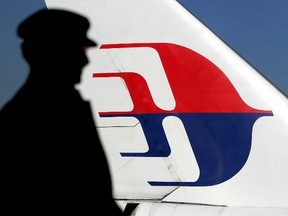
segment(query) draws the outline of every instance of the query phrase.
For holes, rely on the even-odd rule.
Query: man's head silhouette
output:
[[[96,43],[89,39],[86,35],[90,25],[88,19],[78,14],[71,12],[58,9],[43,9],[30,16],[20,24],[17,30],[18,36],[23,40],[22,47],[24,56],[31,68],[31,74],[34,76],[45,76],[47,82],[51,76],[50,72],[53,73],[57,72],[57,80],[63,82],[74,84],[79,82],[82,68],[89,62],[84,51],[89,47],[96,46]]]

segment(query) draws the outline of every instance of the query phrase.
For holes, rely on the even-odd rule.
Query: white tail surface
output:
[[[89,18],[91,25],[88,35],[99,43],[99,47],[88,51],[90,63],[85,69],[79,89],[83,97],[91,102],[97,127],[110,164],[114,187],[115,199],[136,203],[141,201],[198,204],[235,207],[240,216],[239,207],[272,208],[281,208],[279,215],[288,214],[288,99],[205,26],[175,0],[46,0],[47,7],[68,9],[84,15]],[[154,215],[148,203],[138,209],[147,209],[141,215]],[[269,211],[268,215],[276,214]],[[236,215],[227,213],[222,215]]]

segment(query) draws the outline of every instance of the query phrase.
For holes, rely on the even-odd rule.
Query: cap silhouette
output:
[[[50,42],[63,44],[64,43],[68,44],[77,42],[82,43],[83,47],[84,46],[90,47],[98,45],[95,42],[86,37],[86,33],[90,26],[88,19],[78,14],[72,12],[56,9],[44,9],[35,13],[22,22],[19,26],[17,30],[18,36],[26,42],[41,43],[50,43]]]

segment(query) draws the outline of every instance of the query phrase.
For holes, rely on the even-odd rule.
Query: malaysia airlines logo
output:
[[[157,186],[208,186],[221,183],[231,178],[240,171],[246,162],[250,152],[252,137],[252,128],[256,120],[263,116],[273,116],[272,111],[254,109],[246,104],[241,98],[232,84],[221,70],[217,66],[201,55],[185,47],[179,45],[168,43],[135,43],[133,44],[110,44],[102,45],[101,49],[148,47],[155,49],[159,55],[176,103],[175,109],[169,111],[160,109],[154,102],[150,91],[145,79],[140,74],[132,72],[110,73],[93,74],[93,78],[106,77],[120,77],[125,81],[134,106],[133,110],[125,112],[101,112],[99,117],[133,117],[138,119],[142,127],[148,146],[148,151],[135,153],[131,152],[121,153],[122,157],[166,157],[170,155],[171,151],[162,123],[164,119],[169,116],[174,116],[181,120],[185,129],[200,170],[200,175],[197,181],[193,182],[179,182],[149,181],[150,185]]]

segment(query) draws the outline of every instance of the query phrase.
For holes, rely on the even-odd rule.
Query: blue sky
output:
[[[212,0],[179,0],[179,2],[201,21],[241,56],[283,92],[288,95],[288,14],[288,0],[222,0],[218,1]],[[10,0],[0,2],[0,26],[1,30],[0,51],[0,57],[1,61],[0,68],[0,108],[10,99],[26,79],[28,72],[28,67],[26,63],[23,59],[19,47],[19,40],[15,33],[18,23],[33,12],[45,6],[44,0]]]

